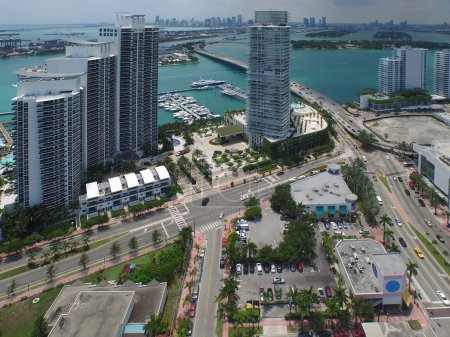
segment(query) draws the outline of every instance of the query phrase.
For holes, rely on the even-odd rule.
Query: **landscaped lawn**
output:
[[[140,256],[112,267],[105,270],[106,280],[117,280],[119,276],[120,271],[122,270],[124,265],[129,264],[149,264],[151,260],[151,257],[156,256],[162,251],[170,248],[172,246],[168,246],[149,253],[145,255]],[[82,278],[82,281],[87,282],[92,282],[95,278],[95,273]],[[110,259],[109,255],[107,258]]]
[[[0,310],[0,327],[1,335],[6,337],[25,337],[32,336],[34,322],[39,315],[44,315],[51,305],[59,293],[62,287],[58,287],[23,301],[15,303],[1,309]],[[37,304],[32,304],[32,300],[37,297],[41,298]]]

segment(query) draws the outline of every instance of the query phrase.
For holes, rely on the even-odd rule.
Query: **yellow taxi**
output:
[[[420,259],[424,259],[425,257],[424,255],[418,247],[416,247],[415,246],[414,251]]]

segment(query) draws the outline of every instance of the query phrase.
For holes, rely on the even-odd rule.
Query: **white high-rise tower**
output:
[[[288,15],[287,11],[255,11],[255,23],[250,29],[250,46],[249,65],[247,76],[248,99],[247,106],[247,129],[249,136],[249,146],[261,146],[264,138],[270,141],[276,141],[284,139],[288,133],[290,125],[290,76],[289,72],[290,50]]]
[[[450,98],[450,49],[446,49],[448,50],[436,51],[435,55],[434,76],[434,84],[435,94]]]

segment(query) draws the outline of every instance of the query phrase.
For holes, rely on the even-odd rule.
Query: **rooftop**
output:
[[[294,123],[295,127],[295,132],[292,136],[297,136],[311,133],[319,131],[325,129],[328,125],[324,118],[313,108],[309,106],[302,103],[294,103],[290,105],[292,109],[291,118]]]
[[[375,275],[371,264],[375,264],[383,275],[404,275],[406,268],[405,264],[398,253],[387,253],[382,244],[371,239],[346,239],[338,242],[335,248],[339,259],[339,264],[341,271],[347,282],[351,287],[354,294],[360,294],[383,293],[383,289]]]
[[[236,125],[228,125],[230,126],[226,126],[218,128],[216,130],[219,136],[222,137],[230,136],[244,133],[244,130],[240,127]]]
[[[72,285],[64,287],[50,308],[45,315],[52,330],[48,337],[63,336],[86,336],[107,337],[117,335],[124,323],[145,323],[151,313],[162,313],[168,284],[153,281],[144,287],[129,281],[120,287],[103,282],[96,286],[77,282]],[[131,309],[131,314],[128,319],[128,314]]]
[[[114,193],[128,189],[167,179],[170,179],[170,174],[164,166],[159,166],[152,169],[148,168],[137,173],[129,173],[122,176],[118,176],[110,178],[106,181],[101,183],[93,182],[86,184],[86,198],[87,200],[101,196],[110,193]]]
[[[291,192],[295,201],[298,203],[302,203],[306,206],[311,205],[332,205],[343,204],[347,202],[346,199],[354,201],[350,199],[356,197],[351,191],[340,174],[333,174],[328,171],[326,171],[297,181],[291,185]]]

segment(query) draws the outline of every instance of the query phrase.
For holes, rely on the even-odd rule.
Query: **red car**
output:
[[[227,238],[228,237],[222,237],[222,248],[226,248]]]
[[[297,264],[297,268],[299,272],[303,272],[303,266],[301,261],[298,261]]]
[[[325,289],[325,294],[327,298],[331,298],[333,295],[332,296],[332,291],[330,287],[328,286],[326,286]]]
[[[188,315],[190,318],[194,318],[196,314],[196,304],[195,303],[191,304],[191,305],[188,311]]]

